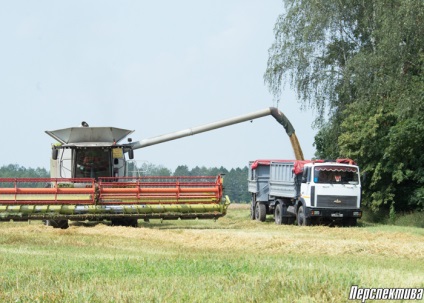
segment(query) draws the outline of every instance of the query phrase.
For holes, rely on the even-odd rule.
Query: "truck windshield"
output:
[[[89,148],[85,149],[76,149],[76,157],[75,178],[86,178],[111,177],[111,159],[110,150],[102,148]]]
[[[330,166],[316,166],[314,169],[314,183],[329,183],[350,184],[359,184],[358,171],[356,167],[339,166]]]

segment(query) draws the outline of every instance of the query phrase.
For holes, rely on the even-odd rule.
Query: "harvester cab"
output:
[[[126,144],[119,144],[122,140],[133,132],[132,130],[110,127],[89,127],[87,123],[83,122],[81,127],[74,127],[45,132],[59,142],[52,146],[52,155],[50,167],[51,178],[93,178],[97,180],[100,177],[123,177],[128,176],[129,169],[126,160],[126,156],[131,159],[133,158],[133,149]]]

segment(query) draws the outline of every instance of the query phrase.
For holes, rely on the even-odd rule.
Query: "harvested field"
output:
[[[6,302],[193,302],[347,302],[351,284],[361,287],[424,287],[424,230],[417,228],[369,225],[352,228],[277,226],[271,221],[263,223],[249,220],[249,206],[232,205],[227,216],[216,221],[161,221],[139,222],[140,228],[114,227],[103,224],[84,226],[75,223],[65,231],[43,226],[40,221],[9,223],[0,223],[0,301]]]

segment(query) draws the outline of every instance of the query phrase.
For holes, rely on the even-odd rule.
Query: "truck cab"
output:
[[[335,162],[324,162],[322,163],[313,163],[305,164],[303,169],[302,178],[300,186],[300,194],[298,198],[298,202],[294,204],[290,211],[296,215],[301,225],[308,225],[317,221],[321,221],[325,218],[335,221],[340,221],[347,225],[356,225],[356,219],[361,217],[362,213],[360,210],[361,196],[361,187],[359,173],[359,167],[355,165]],[[302,213],[299,215],[300,207]]]

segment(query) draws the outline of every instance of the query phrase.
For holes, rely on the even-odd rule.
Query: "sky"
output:
[[[276,106],[287,116],[293,125],[306,159],[314,156],[313,142],[316,130],[311,127],[315,113],[302,110],[294,91],[286,87],[277,103],[265,84],[263,78],[267,63],[268,51],[274,40],[273,28],[279,14],[283,13],[283,1],[243,0],[119,1],[55,1],[51,0],[29,1],[4,1],[0,13],[0,90],[2,147],[0,151],[0,165],[17,164],[26,167],[50,167],[51,145],[56,142],[43,131],[78,126],[85,120],[91,126],[110,126],[134,130],[131,138],[136,141]],[[269,116],[255,120],[136,150],[135,159],[166,167],[173,170],[179,165],[234,168],[246,166],[251,159],[294,159],[294,154],[284,128]]]

